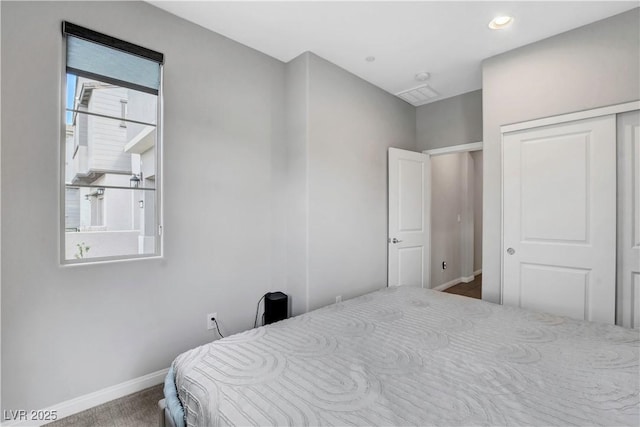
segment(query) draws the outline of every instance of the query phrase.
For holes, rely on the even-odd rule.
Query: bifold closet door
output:
[[[615,323],[616,214],[616,115],[600,117],[517,131],[503,134],[503,304],[510,305],[581,319],[610,323]]]

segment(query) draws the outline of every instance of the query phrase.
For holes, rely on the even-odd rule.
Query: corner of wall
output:
[[[287,178],[285,186],[286,214],[286,259],[285,263],[286,275],[286,289],[291,298],[291,314],[296,315],[308,311],[308,215],[309,211],[308,200],[308,159],[309,87],[309,52],[304,52],[289,62],[285,64],[285,112],[286,174]]]

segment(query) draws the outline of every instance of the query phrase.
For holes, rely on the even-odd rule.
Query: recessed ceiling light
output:
[[[498,16],[493,19],[488,25],[490,29],[492,29],[497,30],[506,28],[510,26],[511,25],[513,21],[513,17],[504,15],[506,16]]]
[[[430,77],[430,73],[426,72],[420,72],[415,75],[415,80],[422,82],[428,80]]]
[[[372,62],[375,61],[376,58],[373,56],[368,56],[364,59],[368,62]]]

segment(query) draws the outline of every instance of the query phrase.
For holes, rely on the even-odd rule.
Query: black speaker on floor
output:
[[[288,296],[282,292],[270,292],[265,294],[264,307],[264,324],[266,325],[288,318]]]

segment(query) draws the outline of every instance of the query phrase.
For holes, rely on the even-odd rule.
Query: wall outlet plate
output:
[[[207,314],[207,321],[206,326],[207,324],[207,330],[211,330],[216,328],[215,321],[214,323],[213,319],[217,319],[217,313],[214,312],[212,313]]]
[[[446,261],[443,261],[442,264],[442,269],[445,270],[447,269],[447,265]]]

